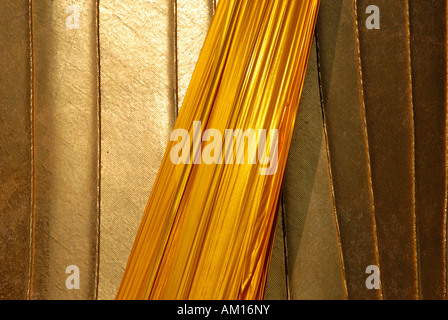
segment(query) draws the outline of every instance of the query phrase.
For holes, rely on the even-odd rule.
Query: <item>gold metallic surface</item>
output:
[[[220,2],[178,120],[175,127],[190,129],[193,121],[208,121],[202,126],[224,132],[225,128],[280,128],[279,155],[280,161],[277,173],[272,176],[255,176],[260,166],[243,165],[237,166],[173,164],[169,158],[170,146],[166,154],[137,236],[117,297],[119,299],[164,299],[168,298],[211,299],[258,299],[263,296],[266,267],[272,247],[276,207],[291,137],[317,12],[318,2],[292,1],[241,2],[229,0]],[[260,37],[251,30],[258,30],[266,36]],[[244,181],[255,183],[251,188]],[[249,64],[252,56],[259,57]],[[268,69],[271,77],[265,77]],[[251,109],[252,104],[260,107]],[[148,236],[155,242],[148,242]],[[250,25],[243,27],[244,21]],[[255,95],[260,90],[263,95]],[[241,86],[244,90],[235,90]]]
[[[95,295],[96,281],[97,201],[97,82],[96,5],[95,1],[84,1],[77,4],[80,10],[80,20],[79,29],[67,29],[66,21],[69,15],[66,10],[73,2],[66,0],[56,2],[49,1],[33,1],[33,66],[34,108],[34,169],[35,179],[34,192],[32,256],[30,299],[93,299]],[[66,268],[71,265],[79,266],[80,273],[80,290],[68,290],[66,286]]]
[[[316,44],[313,42],[300,104],[285,173],[283,192],[283,206],[286,216],[286,220],[288,267],[291,299],[345,299],[341,259],[338,244],[338,238],[331,192],[321,108]],[[323,1],[321,8],[327,6]]]
[[[446,231],[445,227],[446,219],[447,163],[447,128],[446,124],[447,114],[447,76],[446,72],[447,58],[446,38],[447,34],[447,0],[422,1],[410,0],[410,9],[411,53],[412,62],[413,98],[415,124],[415,166],[417,231],[420,289],[420,297],[427,300],[444,299],[446,288]]]
[[[385,299],[418,299],[416,224],[414,189],[414,125],[410,63],[410,50],[408,1],[404,0],[391,1],[383,0],[357,0],[361,60],[369,147],[371,163],[374,201],[377,227],[383,294]],[[368,15],[365,12],[368,5],[378,5],[381,9],[381,30],[368,30],[364,24]]]
[[[175,119],[175,93],[176,77],[174,61],[174,35],[173,1],[166,0],[150,1],[143,0],[133,1],[125,1],[100,0],[100,9],[101,113],[101,224],[100,238],[99,299],[113,299],[116,294],[147,200],[161,162]]]
[[[340,233],[346,280],[349,299],[379,299],[381,295],[381,290],[368,290],[365,285],[366,273],[366,268],[371,265],[379,266],[378,255],[370,165],[364,109],[364,99],[360,66],[356,13],[352,0],[339,0],[324,3],[321,7],[318,23],[317,31],[319,43],[319,52],[321,71],[323,104],[328,138],[329,154],[337,216]]]
[[[30,84],[30,48],[28,0],[6,0],[1,2],[0,19],[0,299],[26,299],[27,295],[29,268],[29,234],[31,203],[31,149]]]

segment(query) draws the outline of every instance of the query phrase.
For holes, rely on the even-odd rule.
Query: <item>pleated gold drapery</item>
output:
[[[213,0],[120,1],[1,0],[0,27],[0,299],[113,299],[118,289],[137,229],[206,34],[215,8]],[[286,169],[273,253],[265,297],[276,299],[316,299],[441,298],[446,296],[446,18],[447,1],[370,1],[337,0],[322,2],[317,27],[317,46],[313,47]],[[382,290],[366,290],[366,267],[377,263],[381,270]],[[365,26],[367,5],[377,5],[381,11],[381,30],[368,30]],[[80,270],[80,289],[68,290],[66,267],[76,265]],[[80,8],[79,30],[74,22],[72,6]],[[389,112],[389,126],[380,127],[383,112]],[[403,222],[393,227],[389,220],[399,213]],[[397,166],[392,185],[389,166]],[[324,123],[318,109],[322,105],[325,117]],[[411,249],[396,248],[394,242]],[[401,144],[394,140],[399,131]],[[383,146],[379,134],[388,142]]]

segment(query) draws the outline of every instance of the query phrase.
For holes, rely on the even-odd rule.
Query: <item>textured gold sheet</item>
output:
[[[0,11],[0,299],[26,299],[29,280],[29,235],[31,204],[31,123],[30,100],[30,45],[29,22],[29,5],[27,0],[10,0],[1,2],[2,7]]]
[[[116,294],[136,232],[164,153],[175,118],[176,101],[174,91],[176,84],[174,45],[173,35],[175,26],[173,16],[174,10],[173,1],[163,0],[150,2],[144,0],[120,2],[109,0],[100,0],[100,9],[101,108],[101,227],[100,238],[99,299],[113,299]]]
[[[1,272],[2,283],[0,293],[1,298],[25,299],[88,299],[94,297],[96,282],[95,276],[97,251],[96,244],[97,196],[97,116],[96,2],[81,3],[81,24],[79,30],[69,30],[66,26],[66,10],[71,1],[60,1],[56,4],[51,1],[4,1],[1,13],[6,15],[2,20],[8,27],[2,26],[2,36],[6,36],[2,44],[2,70],[9,70],[2,79],[2,117],[9,117],[1,131],[17,140],[14,147],[7,148],[2,154],[8,156],[1,167],[4,171],[10,165],[21,166],[8,172],[15,175],[14,180],[4,180],[3,186],[10,190],[0,194],[9,198],[2,201],[17,217],[8,216],[8,210],[2,210],[2,237],[1,266],[7,270]],[[78,265],[81,275],[80,290],[67,290],[65,283],[67,275],[66,268],[70,265]],[[2,130],[13,124],[17,126],[12,132]],[[2,139],[1,146],[6,148],[9,144]],[[15,112],[7,111],[14,106]]]
[[[69,29],[66,24],[67,16],[66,10],[73,2],[69,0],[53,1],[33,1],[32,10],[34,111],[34,173],[35,177],[34,194],[30,299],[94,299],[96,290],[97,232],[98,209],[97,202],[98,143],[97,92],[97,70],[96,5],[95,1],[86,1],[78,2],[80,13],[79,29]],[[66,268],[71,265],[78,265],[80,273],[80,290],[68,290],[66,286]]]
[[[371,265],[379,266],[370,165],[364,107],[364,95],[362,85],[362,76],[359,56],[358,31],[355,6],[352,0],[338,0],[324,3],[321,8],[317,30],[321,71],[323,107],[324,108],[333,186],[338,223],[349,299],[377,299],[381,297],[381,290],[367,290],[365,283],[367,267]]]
[[[404,0],[389,1],[385,0],[357,0],[360,46],[368,137],[372,173],[373,191],[378,238],[383,293],[384,299],[414,299],[418,297],[416,224],[414,189],[414,125],[410,63],[410,51],[408,1]],[[368,5],[378,5],[381,11],[381,30],[369,30],[365,27],[366,9]]]
[[[416,203],[420,298],[425,299],[444,299],[446,292],[446,227],[447,157],[446,123],[447,107],[447,62],[446,38],[447,34],[447,2],[443,0],[424,1],[410,0],[410,17],[413,99],[415,122],[415,191]]]

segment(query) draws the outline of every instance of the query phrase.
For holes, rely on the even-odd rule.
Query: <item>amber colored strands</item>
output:
[[[318,9],[319,1],[284,0],[264,1],[251,1],[221,0],[219,4],[176,124],[176,129],[186,129],[192,134],[193,121],[201,121],[203,129],[217,129],[223,136],[226,129],[255,129],[279,129],[278,152],[278,170],[274,175],[262,176],[259,171],[265,165],[172,164],[169,152],[178,142],[170,142],[135,241],[118,294],[116,299],[262,299],[274,234],[278,199],[296,115]]]

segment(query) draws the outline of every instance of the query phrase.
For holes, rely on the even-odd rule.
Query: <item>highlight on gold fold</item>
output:
[[[266,0],[260,1],[220,0],[179,115],[136,237],[116,299],[140,299],[262,299],[271,255],[279,196],[297,112],[320,0]]]

